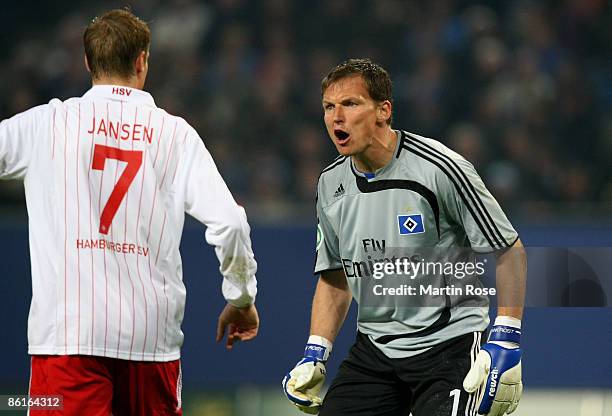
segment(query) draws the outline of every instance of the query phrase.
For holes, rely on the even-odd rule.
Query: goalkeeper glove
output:
[[[310,414],[317,414],[322,403],[322,399],[318,396],[324,383],[326,374],[325,363],[328,358],[332,348],[332,343],[325,338],[311,335],[305,348],[304,356],[288,374],[284,378],[282,382],[283,389],[287,398],[303,412]]]
[[[502,416],[513,412],[517,407],[522,394],[521,367],[521,351],[519,347],[521,332],[519,319],[501,316],[497,318],[489,334],[488,342],[483,346],[471,368],[464,380],[463,387],[469,393],[473,393],[481,387],[485,390],[477,413],[492,416]]]

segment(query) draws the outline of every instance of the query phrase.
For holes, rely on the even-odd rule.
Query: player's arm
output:
[[[498,416],[513,412],[517,407],[522,394],[521,353],[520,347],[521,325],[524,304],[526,280],[527,262],[525,251],[521,242],[517,239],[513,246],[496,254],[497,258],[496,275],[498,294],[498,313],[494,324],[490,331],[488,342],[483,346],[464,381],[464,388],[471,394],[482,388],[482,397],[479,408],[479,414]]]
[[[321,198],[317,197],[316,207],[318,220],[317,229],[317,242],[315,268],[315,273],[321,273],[314,295],[311,316],[311,326],[310,335],[302,358],[290,372],[286,374],[282,382],[284,392],[289,400],[305,413],[316,414],[322,402],[319,393],[323,385],[325,377],[325,365],[332,348],[332,344],[336,337],[340,328],[346,317],[352,296],[342,266],[339,248],[339,240],[336,231],[324,209],[325,203]],[[318,195],[325,197],[327,193],[322,190],[322,183],[320,178],[318,186]]]
[[[346,317],[352,299],[352,295],[347,283],[344,272],[341,269],[322,272],[317,285],[314,296],[311,314],[311,326],[310,335],[322,337],[333,343]]]
[[[333,343],[346,317],[352,298],[343,269],[323,271],[316,287],[311,314],[311,326],[310,335],[305,349],[304,356],[285,377],[282,383],[285,394],[301,411],[311,414],[316,414],[322,402],[319,393],[324,384],[326,371],[325,364],[331,351]]]
[[[256,337],[259,325],[259,319],[254,305],[257,288],[255,273],[257,266],[251,246],[250,229],[244,209],[237,204],[220,174],[210,154],[195,131],[190,129],[181,157],[176,182],[180,191],[184,193],[185,211],[207,227],[205,235],[207,242],[215,247],[215,251],[220,264],[220,271],[223,277],[222,292],[228,304],[219,316],[217,332],[217,341],[221,340],[228,329],[226,347],[230,350],[234,342],[240,340],[245,341]]]
[[[0,179],[21,179],[25,176],[33,154],[33,145],[36,140],[37,146],[45,146],[44,137],[40,137],[39,128],[44,125],[48,125],[50,121],[46,119],[48,112],[48,105],[41,105],[28,110],[0,122]]]
[[[496,271],[496,280],[498,307],[498,311],[497,316],[506,316],[515,318],[521,321],[523,313],[526,286],[527,266],[527,259],[525,250],[520,240],[521,239],[517,239],[513,246],[497,254]]]

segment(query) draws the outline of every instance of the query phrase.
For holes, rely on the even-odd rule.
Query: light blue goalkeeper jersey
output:
[[[446,294],[381,295],[380,282],[384,287],[390,276],[378,280],[373,277],[375,263],[402,257],[417,261],[429,255],[465,261],[473,260],[474,252],[485,253],[507,248],[515,243],[519,237],[497,202],[487,189],[471,164],[461,156],[437,141],[398,130],[397,146],[392,160],[370,179],[356,169],[350,157],[339,157],[322,172],[318,183],[316,208],[318,219],[315,273],[343,269],[355,300],[359,303],[358,329],[369,336],[375,345],[389,357],[396,358],[412,356],[448,339],[475,331],[484,331],[488,325],[488,297],[481,295],[463,296],[450,303]],[[410,279],[403,275],[404,282],[417,286],[438,288],[449,287],[457,280],[446,271],[440,274],[423,275]]]

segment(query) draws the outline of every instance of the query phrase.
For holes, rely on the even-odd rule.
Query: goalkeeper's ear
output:
[[[86,54],[84,54],[84,62],[87,72],[91,74],[91,71]]]

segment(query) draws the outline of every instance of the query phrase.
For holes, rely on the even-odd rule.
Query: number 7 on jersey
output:
[[[142,151],[124,150],[117,148],[96,144],[94,150],[92,169],[104,171],[106,159],[112,159],[128,163],[125,168],[114,188],[111,193],[109,198],[103,209],[101,214],[99,232],[106,235],[119,207],[142,164]]]

